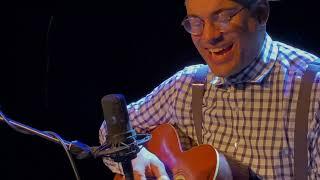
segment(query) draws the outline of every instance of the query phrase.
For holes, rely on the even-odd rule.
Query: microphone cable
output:
[[[49,21],[48,26],[46,33],[45,40],[45,46],[46,56],[45,61],[46,59],[45,67],[46,79],[45,77],[44,98],[44,104],[46,108],[49,108],[49,80],[50,60],[50,46],[49,48],[50,33],[52,29],[54,18],[53,14],[52,16],[51,14]],[[67,155],[70,163],[72,167],[74,173],[77,180],[81,180],[73,158],[72,157],[71,153],[69,151],[71,144],[70,144],[68,148],[67,145],[61,137],[57,133],[50,131],[42,131],[42,133],[43,133],[57,139]],[[10,122],[10,121],[2,111],[0,109],[0,123],[2,119],[9,127],[18,132],[24,134],[29,135],[33,135],[33,134],[18,127]]]
[[[57,139],[67,155],[70,163],[72,167],[74,173],[77,180],[80,180],[80,177],[77,169],[75,163],[74,159],[73,159],[71,154],[68,149],[70,149],[70,145],[69,148],[67,146],[63,139],[57,133],[50,131],[44,131],[42,132],[48,135]],[[2,119],[9,127],[10,127],[14,130],[21,133],[29,135],[33,135],[33,134],[24,130],[20,129],[10,122],[10,121],[2,111],[0,109],[0,123]]]
[[[49,21],[47,30],[46,35],[46,44],[45,42],[46,48],[45,46],[46,52],[46,69],[45,73],[46,73],[44,95],[45,100],[44,104],[46,108],[49,108],[49,74],[51,61],[50,56],[51,53],[50,48],[49,42],[50,40],[50,32],[52,31],[52,27],[54,22],[54,17],[55,16],[51,15]],[[44,133],[48,134],[54,137],[58,140],[59,140],[60,145],[64,148],[64,150],[68,157],[70,163],[72,167],[74,173],[77,180],[80,180],[80,177],[77,169],[75,163],[74,159],[73,159],[71,154],[69,151],[67,146],[61,137],[57,133],[50,131],[44,131]]]
[[[64,149],[64,150],[68,157],[70,163],[72,167],[72,168],[77,180],[80,180],[80,177],[77,169],[75,163],[74,159],[72,157],[71,153],[69,151],[67,146],[63,140],[57,133],[50,131],[43,131],[46,133],[54,137],[59,140],[60,144]]]
[[[55,20],[53,15],[51,15],[49,21],[46,34],[45,41],[45,55],[46,53],[45,62],[45,72],[44,93],[44,105],[47,110],[49,107],[49,74],[51,61],[50,56],[51,53],[49,41],[50,41],[50,33],[52,30],[52,28],[54,21]]]

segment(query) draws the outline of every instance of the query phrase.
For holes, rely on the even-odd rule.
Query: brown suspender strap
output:
[[[307,180],[308,174],[308,145],[307,141],[308,123],[308,118],[310,103],[310,98],[312,86],[316,75],[317,71],[319,71],[319,65],[309,64],[307,69],[305,73],[302,78],[299,93],[297,104],[297,113],[295,122],[294,143],[294,172],[296,180]]]
[[[204,84],[192,84],[192,103],[193,119],[195,127],[196,134],[197,136],[198,144],[203,144],[202,139],[202,122],[203,118],[202,113],[202,104],[204,88]]]
[[[198,144],[203,144],[202,137],[202,123],[203,119],[202,112],[202,104],[205,87],[206,81],[206,76],[208,72],[208,66],[200,66],[202,67],[198,68],[193,78],[192,91],[192,104],[193,120],[195,127],[196,134],[197,136]]]

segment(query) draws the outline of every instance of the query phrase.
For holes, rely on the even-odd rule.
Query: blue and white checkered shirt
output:
[[[259,57],[241,72],[228,78],[217,77],[209,71],[205,88],[202,111],[204,120],[202,133],[203,143],[210,144],[221,152],[229,154],[234,158],[251,167],[252,170],[264,179],[292,179],[294,174],[294,132],[297,102],[301,80],[301,76],[305,71],[309,63],[318,58],[311,54],[279,42],[273,41],[267,34]],[[197,140],[194,125],[191,106],[192,92],[192,79],[196,70],[202,65],[193,65],[178,72],[158,86],[149,94],[138,101],[128,105],[129,116],[136,131],[143,132],[148,131],[163,123],[171,123],[177,128],[182,146],[186,149],[197,144]],[[309,161],[309,179],[320,179],[320,73],[318,73],[314,82],[311,95],[311,101],[309,115],[308,141]],[[105,163],[113,172],[121,173],[120,165],[104,158]],[[104,144],[107,131],[106,125],[104,121],[99,132],[100,142]]]

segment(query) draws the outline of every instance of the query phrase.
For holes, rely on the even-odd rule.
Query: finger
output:
[[[157,178],[157,180],[170,180],[168,176],[159,176],[161,177]]]
[[[144,173],[142,174],[139,172],[135,171],[133,172],[134,174],[134,180],[146,180],[146,177]]]
[[[145,175],[141,175],[140,173],[135,172],[133,173],[134,179],[135,180],[146,180],[146,176]],[[125,176],[114,176],[116,177],[112,180],[125,180]]]
[[[166,171],[164,164],[156,157],[155,159],[154,157],[154,161],[153,159],[150,165],[150,168],[152,173],[157,179],[157,180],[161,179],[159,180],[169,180],[169,177]]]
[[[114,179],[112,180],[125,180],[125,177],[123,175],[119,174],[115,174]]]
[[[133,170],[134,180],[146,180],[145,169],[145,164],[143,163],[134,163],[135,165],[133,166]]]

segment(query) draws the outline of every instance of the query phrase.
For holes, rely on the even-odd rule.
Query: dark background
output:
[[[185,15],[183,0],[163,0],[157,1],[141,0],[139,1],[110,1],[85,3],[73,2],[66,3],[62,2],[35,4],[28,3],[20,4],[15,4],[5,20],[7,31],[3,36],[5,50],[0,62],[0,104],[8,116],[18,121],[32,126],[38,129],[55,131],[68,140],[73,140],[77,139],[90,145],[98,145],[98,130],[103,119],[100,100],[104,95],[114,93],[123,93],[126,97],[128,103],[139,99],[175,72],[187,65],[203,62],[195,59],[198,55],[189,36],[179,24]],[[40,179],[74,179],[73,172],[62,147],[42,139],[17,133],[11,129],[5,124],[0,123],[0,180],[23,179],[33,180]],[[274,40],[282,41],[313,53],[319,55],[319,46],[320,34],[318,8],[315,4],[304,4],[299,1],[286,0],[271,3],[271,14],[269,20],[268,31]],[[100,159],[76,161],[81,178],[85,180],[100,179],[112,179],[112,173],[105,167]],[[52,25],[48,29],[50,20]]]

